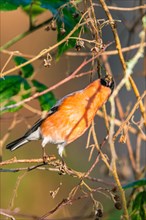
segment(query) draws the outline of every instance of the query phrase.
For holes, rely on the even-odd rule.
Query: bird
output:
[[[23,136],[16,140],[10,143],[5,148],[13,151],[17,149],[28,142],[38,140],[42,140],[43,158],[47,157],[46,156],[45,149],[46,144],[50,143],[57,144],[58,152],[62,159],[65,146],[76,140],[78,138],[85,133],[85,132],[90,126],[99,108],[100,108],[106,103],[113,91],[114,87],[114,81],[112,75],[106,75],[103,77],[95,80],[89,84],[83,89],[74,92],[67,95],[58,101],[50,110],[45,117],[38,120]]]

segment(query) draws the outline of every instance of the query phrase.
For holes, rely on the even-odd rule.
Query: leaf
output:
[[[134,181],[123,186],[122,185],[123,189],[127,189],[133,187],[131,188],[138,187],[146,185],[146,178],[142,179],[139,180],[135,181]]]
[[[52,106],[56,103],[56,99],[53,93],[51,92],[49,92],[39,97],[38,98],[38,99],[40,103],[41,109],[44,110],[49,111]],[[33,85],[36,87],[36,91],[39,92],[41,92],[47,89],[48,87],[45,85],[41,83],[36,80],[32,80]]]
[[[144,191],[139,193],[138,193],[134,201],[133,200],[132,211],[133,211],[132,220],[134,219],[138,220],[142,220],[146,219],[146,212],[144,206],[146,206],[146,191]]]
[[[45,8],[51,11],[54,15],[58,13],[57,9],[59,8],[70,1],[71,0],[52,0],[50,1],[46,0],[42,0],[40,1],[41,5],[39,5],[43,8]]]
[[[22,108],[22,106],[18,106],[18,107],[7,109],[2,112],[2,114],[8,112],[15,112]],[[4,107],[6,107],[13,104],[16,104],[16,100],[15,102],[13,99],[9,101]]]
[[[20,76],[12,75],[14,76],[6,76],[5,79],[0,78],[0,102],[2,102],[12,97],[13,96],[18,94],[20,90],[20,87],[21,83],[24,83],[24,79]]]
[[[51,0],[53,1],[42,0],[41,3],[41,7],[45,8],[51,11],[56,19],[58,35],[57,36],[57,40],[58,42],[65,38],[76,25],[79,21],[80,17],[80,15],[76,18],[74,18],[74,14],[78,12],[74,6],[68,2],[71,2],[68,0]],[[59,58],[63,53],[69,49],[74,47],[76,42],[76,40],[72,40],[74,39],[70,40],[67,40],[69,41],[64,43],[60,45],[59,44],[57,58]],[[73,33],[72,37],[78,37],[80,31],[80,27],[78,30]],[[61,31],[62,26],[66,31],[63,35]]]
[[[77,24],[79,22],[80,16],[79,17],[75,19],[73,15],[75,14],[76,10],[75,8],[71,7],[67,7],[62,10],[62,17],[59,17],[57,20],[58,34],[57,38],[58,42],[65,38],[72,30]],[[57,58],[58,58],[66,51],[71,48],[75,47],[76,41],[77,40],[71,39],[66,42],[60,45],[59,44]],[[78,28],[72,35],[71,37],[78,37],[80,30],[80,28]],[[63,23],[64,27],[64,28],[66,32],[62,36],[61,29]]]
[[[0,3],[0,10],[6,11],[15,10],[20,6],[25,6],[31,3],[31,0],[12,0],[14,1],[10,0],[1,0]]]
[[[17,97],[17,101],[19,101],[30,96],[31,94],[32,93],[28,90],[31,88],[28,82],[23,78],[19,75],[12,75],[10,76],[6,76],[5,79],[0,78],[0,103],[3,103],[4,107],[8,106],[12,104],[14,104],[17,102],[14,100],[14,96],[19,95],[20,92],[20,96]],[[16,111],[22,107],[18,107],[16,108],[8,109],[3,111],[2,113],[7,112],[12,112]]]
[[[28,78],[33,75],[34,71],[34,69],[32,65],[31,64],[27,64],[26,66],[21,67],[22,76],[25,78]],[[19,56],[15,56],[14,58],[14,62],[15,62],[17,66],[23,63],[27,62],[27,59],[24,58]]]
[[[30,13],[33,18],[37,16],[47,10],[41,7],[37,4],[34,3],[36,2],[32,3],[32,5],[28,5],[24,7],[22,7],[23,11],[29,15],[30,15]]]

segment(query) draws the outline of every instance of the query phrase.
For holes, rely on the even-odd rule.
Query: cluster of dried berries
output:
[[[52,20],[45,28],[46,31],[53,30],[51,31],[56,31],[57,29],[57,27],[56,20]],[[60,34],[63,35],[67,32],[66,31],[64,27],[64,23],[60,29]]]
[[[51,31],[56,31],[57,27],[56,22],[56,20],[52,20],[45,28],[46,31],[53,30]]]
[[[63,27],[61,28],[60,29],[60,34],[63,35],[67,32],[66,31],[64,27]]]
[[[77,40],[76,43],[75,47],[78,52],[79,50],[80,52],[81,48],[86,47],[84,45],[84,41],[82,40]]]
[[[44,59],[44,67],[50,67],[51,65],[52,58],[50,54],[48,52],[46,59]]]
[[[75,12],[75,14],[74,12],[72,16],[74,17],[72,18],[78,18],[79,17],[79,13]]]
[[[121,210],[122,208],[121,200],[120,199],[119,195],[115,194],[113,198],[114,204],[116,209]],[[113,193],[116,193],[117,191],[117,187],[114,187],[112,190]]]
[[[99,218],[103,217],[103,210],[99,208],[100,209],[95,210],[95,220],[99,220]]]
[[[115,204],[115,208],[119,210],[123,209],[122,208],[122,205],[120,199],[121,198],[117,195],[115,195],[114,198]]]

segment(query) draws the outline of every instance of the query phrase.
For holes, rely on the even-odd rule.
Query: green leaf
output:
[[[2,114],[8,112],[15,112],[22,108],[22,106],[18,106],[18,107],[7,109],[2,112]],[[16,104],[16,100],[15,102],[13,99],[9,101],[4,107],[6,107],[13,104]]]
[[[72,30],[77,24],[79,22],[80,16],[75,19],[74,16],[75,12],[76,14],[76,9],[72,7],[67,7],[62,10],[62,17],[60,17],[57,19],[58,35],[57,40],[58,42],[65,38]],[[57,58],[58,58],[66,51],[71,48],[75,47],[76,41],[77,40],[71,39],[66,42],[60,45],[59,44]],[[78,37],[80,30],[80,28],[78,28],[72,35],[71,37]],[[66,32],[62,36],[61,29],[63,23],[64,27],[64,28]]]
[[[78,12],[74,6],[68,2],[71,2],[68,0],[54,0],[50,1],[46,0],[42,0],[41,3],[41,7],[45,8],[49,10],[53,13],[54,17],[55,20],[56,18],[57,28],[58,33],[57,40],[58,42],[65,38],[76,25],[79,22],[80,18],[80,14],[76,19],[74,16],[75,13],[79,13]],[[74,47],[76,42],[76,40],[72,40],[74,39],[70,40],[67,40],[69,41],[64,43],[60,45],[59,44],[57,58],[59,58],[63,53],[69,49]],[[76,32],[73,33],[72,37],[78,37],[80,31],[80,27]],[[61,31],[62,26],[66,31],[63,35]]]
[[[41,7],[44,8],[45,8],[51,11],[54,15],[58,13],[57,9],[59,8],[70,1],[71,0],[50,0],[52,1],[45,0],[41,0],[40,3],[41,3]]]
[[[27,66],[21,67],[22,76],[25,78],[29,78],[33,74],[34,70],[33,66],[30,64],[25,65]],[[27,62],[27,59],[24,58],[19,56],[15,56],[14,58],[14,62],[15,62],[17,66],[23,63]]]
[[[44,110],[49,111],[52,106],[56,103],[56,99],[53,93],[51,92],[49,92],[39,97],[38,98],[38,99],[40,103],[41,109]],[[39,92],[41,92],[47,89],[48,87],[45,85],[41,83],[36,80],[32,80],[33,85],[36,87],[36,91]]]
[[[29,15],[30,15],[30,13],[33,18],[37,16],[47,10],[34,3],[32,5],[28,5],[24,7],[21,8],[25,11],[23,12],[25,12]]]
[[[0,79],[0,103],[12,97],[13,96],[18,94],[19,93],[21,84],[24,83],[24,79],[20,76],[12,75],[14,76],[6,76],[5,79],[1,78]]]
[[[0,10],[6,11],[15,10],[20,6],[25,6],[31,3],[31,0],[1,0],[0,3]]]
[[[123,186],[122,185],[123,189],[134,188],[146,185],[146,178],[142,179],[139,180],[135,181],[134,181]]]
[[[133,200],[132,210],[133,214],[132,216],[132,220],[134,219],[135,220],[135,219],[138,220],[142,220],[146,219],[146,213],[145,209],[146,203],[146,191],[145,191],[138,193],[134,201]]]
[[[14,100],[14,96],[19,95],[20,92],[20,96],[17,97],[17,101],[19,101],[28,97],[32,94],[31,93],[29,89],[31,88],[28,82],[23,78],[19,75],[10,75],[12,76],[7,76],[3,79],[4,78],[0,78],[0,103],[3,104],[4,107],[11,105],[9,104],[14,104],[17,102]],[[12,112],[16,111],[21,108],[19,107],[17,108],[5,110],[1,113],[8,112]]]

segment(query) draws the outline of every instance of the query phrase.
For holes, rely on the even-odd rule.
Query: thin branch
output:
[[[49,88],[41,92],[37,93],[36,93],[32,96],[21,101],[15,104],[10,105],[5,107],[1,107],[0,110],[1,111],[2,111],[13,108],[17,107],[24,104],[24,103],[29,102],[34,99],[39,97],[55,89],[61,85],[65,83],[74,78],[75,78],[76,74],[85,66],[101,55],[104,50],[109,46],[109,44],[95,56],[87,60],[84,60],[76,70],[69,76],[64,79],[53,86],[52,86]]]
[[[91,52],[69,52],[69,51],[65,53],[65,55],[70,56],[92,56],[93,53]],[[140,47],[141,43],[137,43],[139,44],[135,44],[124,48],[123,46],[122,51],[123,53],[128,52],[132,50],[136,49]],[[114,50],[110,51],[104,51],[103,54],[104,55],[110,56],[115,55],[119,54],[118,53],[118,51],[117,50]],[[144,42],[143,47],[146,47],[146,42]]]
[[[20,219],[25,219],[23,218],[28,219],[39,220],[39,217],[34,215],[24,214],[20,213],[16,210],[10,211],[12,210],[4,209],[0,209],[0,214],[6,216],[10,218],[12,218],[12,220],[16,220],[12,215],[16,216]]]
[[[12,39],[2,46],[0,47],[0,51],[1,51],[8,48],[25,37],[32,33],[40,28],[44,26],[52,21],[53,17],[50,18],[40,24],[36,26],[31,27],[31,29],[30,29],[19,35],[18,35]]]
[[[124,8],[124,7],[108,6],[107,5],[108,9],[113,10],[119,11],[123,11],[127,12],[132,11],[143,9],[146,9],[146,4],[142,5],[141,5],[133,7],[127,8],[129,7]],[[95,3],[92,4],[95,6],[101,7],[99,4]]]
[[[19,56],[17,55],[22,56],[28,58],[33,58],[37,55],[33,55],[22,53],[19,51],[14,51],[4,50],[1,52],[7,54],[11,55],[11,54],[15,55]],[[65,54],[65,55],[70,56],[91,56],[94,54],[91,52],[75,52],[67,51]],[[123,47],[122,50],[123,53],[128,52],[132,50],[136,49],[140,47],[140,43],[138,43],[127,47]],[[103,54],[104,55],[110,56],[115,55],[119,54],[118,53],[118,51],[116,50],[113,50],[109,51],[104,51]],[[143,47],[146,47],[146,42],[144,42]],[[88,42],[90,42],[90,40],[84,39]]]
[[[16,115],[15,113],[11,124],[10,127],[9,127],[7,132],[0,141],[0,148],[2,148],[2,147],[8,138],[11,132],[16,125],[22,121],[22,119],[17,120],[16,118],[17,116],[17,112]]]
[[[140,98],[138,100],[133,107],[131,111],[124,122],[122,124],[119,128],[118,130],[113,137],[113,141],[115,141],[115,140],[119,134],[120,134],[124,127],[128,122],[130,120],[134,113],[137,109],[141,100],[146,96],[146,91],[144,91],[144,92]]]
[[[116,28],[115,23],[109,10],[107,5],[106,4],[104,0],[100,0],[100,2],[110,22],[110,24],[115,40],[116,44],[116,48],[117,48],[120,60],[123,67],[124,73],[125,76],[126,74],[127,68],[122,51],[121,45],[118,33]],[[137,99],[140,97],[140,94],[138,89],[134,81],[130,75],[129,76],[129,80],[134,92]],[[143,116],[145,125],[146,127],[146,114],[144,109],[145,109],[143,104],[141,100],[140,103],[139,103],[142,116]],[[142,46],[145,40],[145,36],[144,31],[142,31],[144,36],[143,35],[143,39],[141,36],[142,43],[141,41],[142,44]]]
[[[20,159],[20,160],[15,157],[13,158],[12,159],[1,162],[0,165],[1,166],[12,164],[23,163],[43,163],[43,159],[42,158],[36,159]],[[56,160],[56,157],[54,155],[50,155],[47,159],[47,163],[51,163],[51,162]]]
[[[141,133],[138,133],[140,132],[133,127],[129,126],[128,127],[128,131],[132,132],[131,133],[136,135],[137,133],[141,139],[145,141],[146,141],[146,136]],[[116,118],[115,119],[115,125],[119,127],[122,125],[122,122]],[[105,116],[103,114],[99,109],[97,113],[98,116],[103,118]],[[111,117],[109,115],[108,117],[108,121],[110,122],[111,121]]]
[[[17,192],[20,184],[22,180],[26,174],[26,173],[25,171],[22,175],[18,176],[16,183],[16,185],[13,191],[13,194],[11,200],[10,199],[9,210],[11,210],[12,209],[14,205],[14,201],[17,195]]]
[[[42,50],[40,53],[33,58],[24,63],[22,63],[22,64],[15,67],[1,74],[1,77],[5,77],[4,76],[9,74],[10,73],[15,71],[23,67],[23,66],[27,66],[26,65],[31,63],[35,61],[46,54],[58,47],[60,45],[67,41],[72,34],[81,26],[84,24],[86,24],[88,21],[82,23],[81,24],[82,20],[86,14],[88,12],[85,12],[82,16],[79,22],[69,33],[66,37],[54,45],[50,47],[47,49]],[[3,49],[5,49],[4,47]]]

